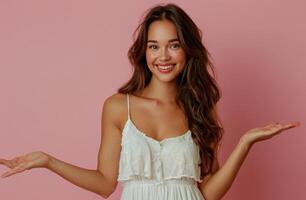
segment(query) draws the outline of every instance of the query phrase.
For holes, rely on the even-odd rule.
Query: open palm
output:
[[[32,152],[25,155],[19,156],[14,158],[10,160],[2,159],[0,157],[0,164],[2,164],[10,168],[11,170],[8,171],[1,175],[2,178],[10,176],[14,174],[19,173],[32,168],[46,167],[48,163],[48,155],[40,151],[35,151],[37,152]]]
[[[299,126],[301,124],[298,122],[294,122],[287,124],[273,123],[263,127],[251,129],[243,136],[245,140],[249,142],[249,144],[253,144],[256,142],[264,140],[271,138],[280,133],[286,130]]]

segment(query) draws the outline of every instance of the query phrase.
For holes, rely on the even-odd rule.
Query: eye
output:
[[[180,44],[178,43],[174,43],[170,45],[170,48],[175,49],[176,49],[180,48]]]
[[[156,50],[158,48],[157,45],[153,44],[149,45],[148,44],[148,48],[154,50]]]

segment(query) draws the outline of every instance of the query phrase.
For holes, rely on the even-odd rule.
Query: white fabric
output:
[[[122,183],[123,188],[121,200],[205,200],[197,186],[197,182],[203,182],[200,179],[200,168],[198,165],[200,162],[199,149],[197,145],[193,142],[190,130],[179,136],[175,137],[167,138],[161,141],[156,140],[142,132],[138,129],[130,118],[130,109],[129,96],[127,93],[128,117],[122,132],[121,151],[120,157],[118,181]]]

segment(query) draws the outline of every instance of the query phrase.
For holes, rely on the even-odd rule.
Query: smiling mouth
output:
[[[167,64],[165,65],[156,65],[157,69],[161,72],[164,73],[172,71],[172,68],[173,70],[176,64]]]

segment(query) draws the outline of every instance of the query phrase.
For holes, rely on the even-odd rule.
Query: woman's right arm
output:
[[[3,164],[12,169],[4,174],[0,177],[6,177],[34,168],[44,168],[48,169],[62,177],[73,184],[89,191],[91,191],[105,198],[112,194],[116,188],[120,154],[121,148],[121,141],[120,120],[117,116],[122,116],[122,102],[124,99],[118,94],[110,97],[106,100],[103,106],[101,121],[101,139],[98,157],[98,162],[97,169],[86,169],[67,163],[41,151],[34,152],[21,156],[15,158],[11,160],[0,159],[0,164]]]

